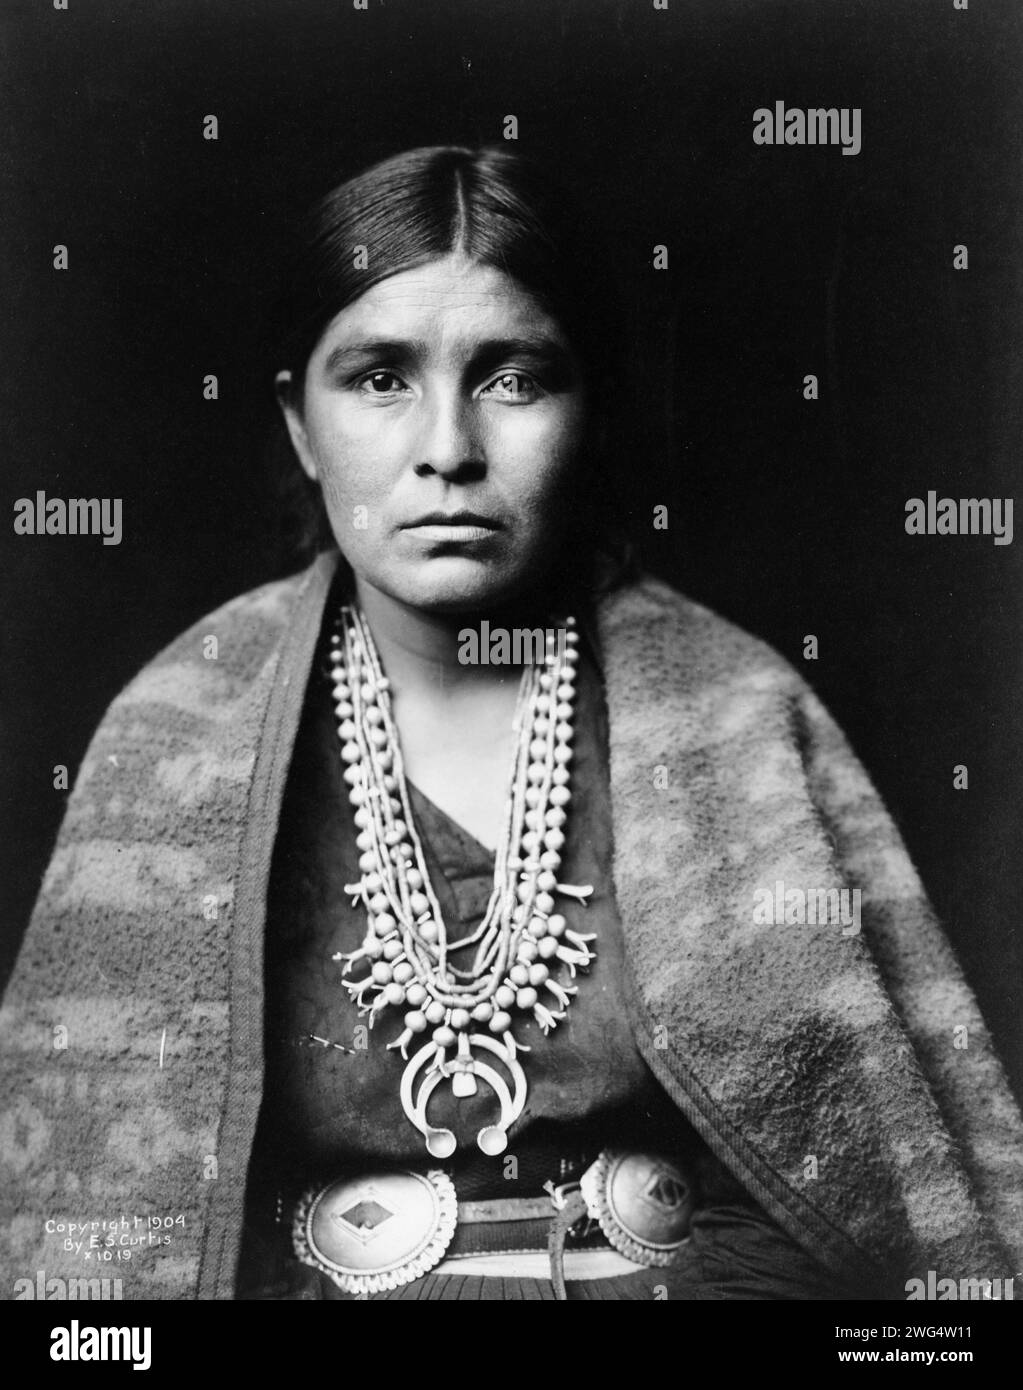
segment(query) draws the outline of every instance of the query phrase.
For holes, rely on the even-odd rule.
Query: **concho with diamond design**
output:
[[[339,1179],[321,1190],[311,1189],[299,1203],[294,1217],[293,1244],[299,1259],[326,1274],[343,1291],[356,1294],[383,1292],[414,1281],[439,1263],[452,1240],[457,1223],[457,1200],[454,1186],[446,1174],[438,1170],[422,1175],[410,1172],[385,1173],[357,1179]]]
[[[694,1196],[692,1183],[675,1163],[656,1155],[605,1150],[583,1175],[580,1186],[590,1217],[598,1222],[606,1237],[619,1252],[635,1262],[649,1266],[670,1266],[688,1239]]]

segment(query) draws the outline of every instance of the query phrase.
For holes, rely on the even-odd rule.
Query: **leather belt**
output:
[[[528,1198],[506,1198],[481,1201],[457,1202],[457,1218],[459,1223],[517,1222],[536,1219],[550,1219],[552,1200],[549,1195],[544,1197]]]
[[[445,1274],[481,1278],[526,1279],[533,1281],[552,1281],[552,1268],[549,1253],[545,1250],[541,1252],[528,1251],[520,1253],[513,1252],[456,1257],[447,1256],[429,1272],[433,1275]],[[579,1280],[594,1281],[642,1272],[645,1267],[630,1260],[609,1247],[605,1249],[566,1250],[562,1256],[564,1280],[569,1283]]]
[[[679,1166],[662,1156],[605,1150],[576,1183],[548,1186],[548,1196],[459,1202],[452,1180],[443,1170],[390,1172],[339,1178],[322,1189],[306,1192],[295,1210],[292,1239],[298,1257],[330,1278],[340,1289],[357,1295],[384,1292],[420,1278],[444,1261],[447,1268],[456,1259],[468,1274],[472,1258],[548,1251],[549,1273],[559,1297],[565,1298],[565,1245],[572,1240],[574,1251],[615,1252],[631,1267],[671,1265],[688,1238],[694,1187]]]

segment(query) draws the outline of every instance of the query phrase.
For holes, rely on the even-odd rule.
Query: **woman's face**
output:
[[[580,367],[558,323],[512,277],[454,254],[386,279],[339,313],[328,325],[309,358],[300,402],[293,398],[287,373],[278,377],[278,390],[293,443],[306,474],[319,481],[336,541],[360,581],[405,604],[435,612],[454,612],[508,600],[541,575],[560,539],[567,543],[565,491],[582,439],[585,411]]]

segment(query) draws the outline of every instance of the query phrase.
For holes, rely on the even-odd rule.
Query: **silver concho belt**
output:
[[[478,1220],[475,1210],[488,1203],[459,1203],[452,1179],[440,1169],[426,1173],[388,1172],[336,1180],[324,1188],[307,1191],[296,1208],[292,1232],[295,1252],[302,1261],[322,1272],[345,1292],[363,1295],[391,1290],[424,1276],[445,1257],[459,1222]],[[630,1260],[646,1266],[669,1266],[687,1239],[693,1204],[692,1186],[681,1169],[672,1162],[655,1155],[605,1150],[583,1175],[579,1186],[590,1219],[598,1223],[609,1243]],[[550,1199],[549,1215],[553,1218],[564,1199],[562,1187]],[[536,1200],[523,1199],[523,1204],[536,1207]]]
[[[293,1245],[299,1258],[326,1274],[341,1289],[352,1294],[382,1292],[415,1281],[440,1261],[451,1241],[457,1224],[457,1200],[454,1186],[444,1171],[434,1170],[424,1175],[411,1172],[393,1172],[352,1179],[340,1179],[318,1192],[307,1193],[297,1206],[293,1227]]]
[[[622,1254],[640,1264],[663,1267],[671,1265],[688,1236],[694,1201],[692,1187],[680,1168],[660,1156],[604,1150],[582,1177],[580,1187],[590,1218],[597,1221],[610,1243]]]

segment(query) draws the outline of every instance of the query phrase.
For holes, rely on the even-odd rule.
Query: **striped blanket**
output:
[[[1003,1278],[1023,1266],[1023,1128],[986,1030],[889,816],[841,734],[803,680],[769,648],[651,578],[602,597],[595,616],[609,713],[615,883],[629,960],[630,1025],[655,1076],[715,1151],[779,1223],[826,1264],[901,1299],[909,1278]],[[323,555],[306,573],[246,594],[196,624],[143,670],[111,706],[86,755],[0,1017],[4,1112],[0,1125],[0,1288],[9,1299],[84,1278],[120,1278],[125,1298],[232,1298],[247,1167],[262,1089],[262,965],[267,880],[283,787],[336,557]],[[838,920],[798,905],[857,904]]]

